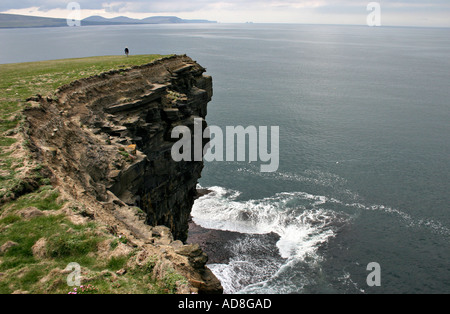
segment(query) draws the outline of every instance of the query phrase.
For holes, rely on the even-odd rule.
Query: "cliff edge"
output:
[[[179,284],[177,291],[181,293],[221,293],[221,284],[206,266],[207,257],[196,244],[186,245],[190,212],[197,193],[196,186],[203,167],[203,162],[174,162],[171,157],[171,149],[175,140],[170,138],[173,127],[182,125],[194,128],[194,118],[206,118],[207,106],[212,96],[212,78],[204,74],[205,69],[187,56],[172,56],[155,61],[149,64],[121,70],[116,70],[73,82],[58,89],[53,97],[36,96],[29,99],[25,111],[25,138],[35,159],[49,172],[48,176],[66,201],[64,209],[68,215],[74,215],[72,207],[83,208],[82,213],[74,213],[84,219],[92,219],[105,225],[111,233],[127,237],[129,246],[140,252],[136,255],[135,264],[145,264],[150,258],[154,260],[153,274],[157,279],[174,270],[186,278],[188,283]]]

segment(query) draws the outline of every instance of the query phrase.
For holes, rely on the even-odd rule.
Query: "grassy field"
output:
[[[65,281],[67,274],[63,271],[67,264],[75,260],[82,265],[82,275],[89,278],[89,288],[78,289],[78,293],[156,293],[173,292],[176,280],[181,279],[175,274],[158,283],[152,281],[148,273],[154,265],[148,264],[146,268],[129,269],[124,275],[118,276],[116,272],[124,267],[136,252],[132,252],[125,256],[103,259],[98,256],[99,243],[105,243],[112,251],[125,240],[114,235],[92,221],[81,225],[75,224],[58,211],[65,205],[57,190],[51,185],[41,166],[33,161],[25,143],[21,143],[22,116],[21,111],[27,98],[37,94],[50,95],[59,87],[72,81],[115,69],[119,69],[148,63],[162,56],[156,55],[143,55],[141,56],[111,56],[0,65],[0,199],[6,200],[0,208],[0,247],[4,247],[8,243],[14,243],[11,248],[0,250],[0,293],[26,292],[33,293],[67,293],[73,291]],[[24,168],[31,169],[34,180],[39,183],[28,193],[22,193],[28,181],[23,176]],[[21,211],[34,207],[45,214],[26,220]],[[46,239],[40,251],[42,258],[37,258],[33,248],[40,239]],[[74,212],[83,212],[83,207],[71,206]],[[18,150],[24,151],[24,154],[17,154]]]
[[[20,112],[26,99],[37,94],[45,96],[51,94],[59,87],[75,80],[88,77],[111,70],[131,67],[148,63],[163,56],[157,55],[138,55],[129,57],[121,56],[113,56],[95,57],[26,63],[0,65],[0,190],[0,199],[9,193],[14,192],[14,186],[20,184],[15,175],[15,169],[19,169],[23,165],[23,161],[11,156],[15,153],[8,148],[16,142],[15,134],[20,130],[20,124],[22,117]]]
[[[109,70],[125,68],[148,63],[163,56],[157,55],[139,55],[130,57],[120,56],[110,56],[69,59],[13,64],[0,64],[0,118],[4,118],[4,114],[9,114],[18,110],[18,105],[27,98],[36,94],[45,95],[54,91],[59,87],[72,81],[104,72]]]

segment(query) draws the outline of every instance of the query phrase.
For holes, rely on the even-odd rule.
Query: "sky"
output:
[[[368,10],[369,0],[205,0],[133,0],[129,1],[113,0],[78,0],[81,19],[94,15],[98,15],[109,18],[119,16],[126,16],[134,18],[143,18],[151,16],[176,16],[186,19],[204,19],[213,20],[223,23],[243,23],[247,22],[262,23],[336,24],[348,24],[363,25],[367,24],[367,16],[374,12]],[[381,26],[417,26],[450,27],[450,0],[379,0]],[[72,11],[67,10],[67,6],[72,1],[50,0],[0,0],[0,12],[5,13],[64,18],[68,18]]]

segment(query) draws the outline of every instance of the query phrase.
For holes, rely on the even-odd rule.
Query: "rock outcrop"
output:
[[[28,107],[25,111],[28,142],[37,159],[52,172],[52,182],[61,187],[62,193],[74,201],[81,203],[93,217],[115,228],[115,232],[126,234],[138,245],[152,245],[151,251],[163,250],[167,260],[179,260],[171,266],[190,276],[200,292],[221,292],[220,283],[205,266],[207,259],[198,247],[182,244],[187,239],[189,216],[196,194],[196,186],[203,167],[203,162],[174,162],[171,157],[171,149],[176,139],[171,138],[172,128],[182,125],[194,128],[194,119],[205,119],[207,112],[207,104],[212,98],[212,78],[203,74],[206,70],[187,56],[174,56],[158,60],[150,64],[106,73],[89,78],[76,81],[59,89],[53,97],[36,96],[28,100]],[[137,218],[135,207],[139,207],[145,213]]]

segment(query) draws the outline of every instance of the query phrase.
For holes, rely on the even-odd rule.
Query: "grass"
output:
[[[187,280],[181,275],[177,273],[173,270],[169,271],[168,271],[162,281],[163,283],[163,289],[165,289],[167,293],[174,294],[176,291],[177,284],[178,282],[182,282],[183,284],[187,283]]]
[[[107,268],[112,271],[117,271],[124,268],[126,265],[128,261],[128,257],[126,256],[122,256],[118,257],[112,257],[109,261],[107,265]]]
[[[138,56],[108,56],[0,65],[0,200],[7,198],[0,206],[0,247],[10,240],[16,244],[0,256],[0,294],[9,293],[18,290],[34,293],[66,293],[73,291],[66,283],[67,274],[62,273],[68,263],[77,262],[82,266],[82,275],[88,278],[90,286],[84,293],[161,293],[174,292],[175,282],[182,279],[179,275],[170,274],[161,282],[155,282],[149,274],[155,265],[151,262],[144,267],[128,271],[121,277],[114,272],[127,267],[127,262],[133,256],[122,256],[106,259],[98,257],[99,243],[107,239],[111,240],[110,251],[114,250],[120,243],[126,243],[127,239],[114,236],[92,221],[81,225],[73,224],[60,210],[64,204],[58,192],[45,176],[44,166],[34,163],[26,141],[18,142],[22,138],[16,135],[23,131],[21,111],[24,107],[26,99],[35,95],[52,96],[56,89],[75,80],[110,71],[148,63],[163,56],[157,55],[142,55]],[[46,214],[26,220],[20,216],[19,211],[29,207],[35,207]],[[42,237],[46,240],[42,258],[37,258],[33,253],[33,247]],[[15,154],[15,148],[25,150],[25,154]],[[24,169],[31,169],[25,178]]]
[[[44,95],[51,93],[61,86],[75,80],[88,77],[111,70],[115,70],[149,63],[163,56],[159,55],[137,55],[128,57],[120,56],[110,56],[69,59],[13,64],[4,64],[0,65],[0,89],[1,91],[0,98],[4,98],[4,101],[13,103],[24,99],[38,93]],[[7,108],[2,108],[2,110],[7,110]]]
[[[54,190],[52,186],[42,186],[37,192],[28,194],[20,198],[14,202],[14,207],[18,210],[28,207],[35,207],[43,211],[56,210],[60,209],[63,205],[55,201],[59,196],[58,192]]]
[[[22,130],[21,122],[22,118],[21,111],[24,107],[26,99],[38,94],[45,96],[52,95],[58,88],[75,80],[85,78],[112,70],[116,70],[149,63],[164,56],[158,55],[138,55],[129,57],[121,56],[108,56],[58,60],[11,64],[0,64],[0,71],[0,186],[0,199],[7,194],[11,195],[24,189],[14,170],[15,166],[26,161],[11,157],[10,147],[17,142],[15,135]],[[22,143],[23,148],[27,148],[27,143]]]
[[[108,259],[98,257],[99,244],[103,241],[108,240],[117,244],[110,247],[110,251],[114,250],[118,243],[124,243],[122,239],[113,235],[93,221],[82,224],[74,224],[64,215],[57,211],[62,205],[54,191],[45,186],[38,192],[23,196],[7,205],[8,214],[0,220],[0,247],[10,240],[17,244],[0,255],[0,294],[7,294],[19,290],[34,293],[53,293],[66,294],[74,289],[67,286],[66,280],[68,275],[62,272],[69,263],[75,262],[81,265],[83,275],[94,289],[88,289],[82,293],[100,293],[105,294],[128,293],[147,293],[151,294],[174,293],[176,289],[176,282],[185,279],[176,273],[170,273],[161,281],[157,282],[150,276],[156,261],[151,259],[145,266],[129,269],[124,275],[118,276],[115,271],[128,268],[128,262],[130,258],[135,258],[137,250],[126,256],[114,256]],[[29,204],[33,204],[39,209],[47,211],[50,215],[38,216],[27,221],[17,214],[20,209]],[[33,246],[42,238],[46,239],[46,244],[42,251],[43,257],[36,257],[33,253]]]
[[[120,56],[111,56],[80,58],[12,64],[4,64],[0,65],[0,119],[11,118],[12,114],[20,110],[25,99],[37,94],[44,95],[52,94],[58,88],[75,80],[88,77],[111,70],[115,70],[149,63],[164,56],[158,55],[137,55],[128,57]],[[0,131],[3,132],[15,126],[18,121],[3,121],[0,125]]]

